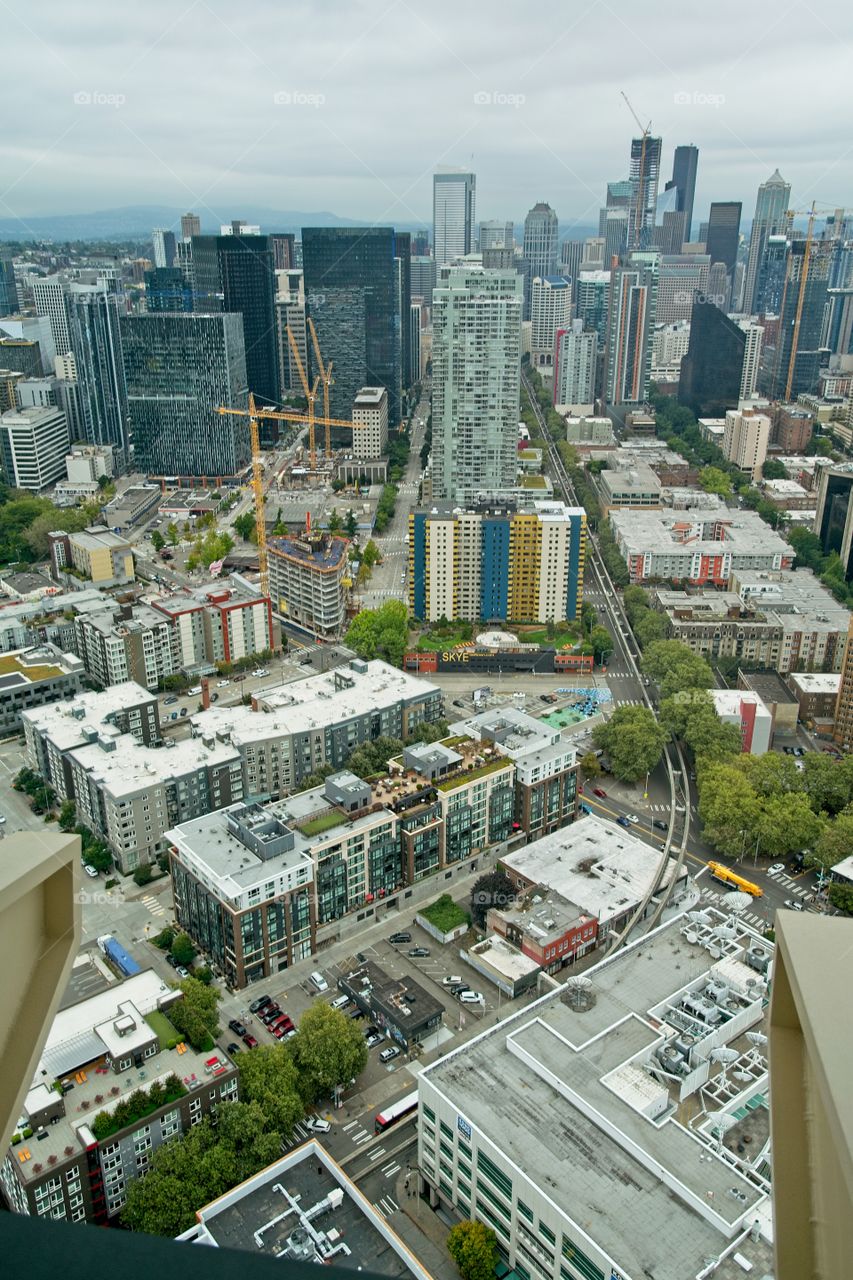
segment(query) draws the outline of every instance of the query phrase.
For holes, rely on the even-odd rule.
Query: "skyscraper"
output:
[[[580,273],[583,256],[584,244],[582,240],[565,239],[560,246],[560,264],[561,272],[569,277],[574,282]]]
[[[247,400],[246,363],[241,316],[230,313],[206,314],[163,313],[124,317],[120,324],[129,411],[135,449],[134,466],[151,475],[209,480],[236,476],[245,468],[251,456],[247,418],[217,414],[216,406],[245,407]]]
[[[600,349],[606,345],[608,327],[607,320],[611,278],[610,270],[580,272],[573,282],[574,309],[576,317],[582,320],[585,329],[593,329],[597,332]]]
[[[539,202],[528,213],[525,219],[523,245],[524,299],[524,319],[530,319],[532,281],[536,277],[556,276],[557,272],[558,242],[558,218],[556,213],[547,203]]]
[[[294,269],[278,273],[278,290],[275,303],[280,386],[284,389],[301,393],[302,389],[297,365],[287,333],[289,326],[304,370],[308,370],[308,341],[303,271]]]
[[[129,458],[128,407],[119,322],[122,310],[122,296],[109,289],[106,283],[93,286],[71,284],[67,298],[68,324],[76,368],[81,412],[88,442],[114,446],[118,471],[127,468]]]
[[[16,314],[19,310],[18,296],[12,255],[9,249],[2,247],[0,251],[0,317]]]
[[[192,242],[195,310],[205,312],[221,310],[241,314],[243,321],[247,372],[249,389],[260,403],[275,403],[279,396],[274,307],[276,283],[273,253],[268,235],[232,234],[194,237]],[[276,438],[276,427],[266,422],[270,438]]]
[[[157,228],[152,232],[154,259],[155,268],[171,268],[174,263],[176,252],[176,238],[173,232],[167,229]]]
[[[819,537],[824,554],[837,553],[841,561],[846,580],[853,578],[853,468],[848,463],[836,466],[821,467],[818,478],[815,521],[813,531]],[[851,670],[845,673],[848,683],[853,672],[853,663],[845,663]]]
[[[411,242],[412,238],[410,233],[397,231],[395,235],[395,251],[399,276],[399,300],[401,347],[401,379],[403,392],[407,391],[416,379],[413,375],[411,364]]]
[[[690,318],[690,334],[688,350],[681,360],[678,394],[679,403],[689,408],[695,416],[722,417],[729,408],[736,406],[740,397],[747,340],[747,334],[706,296],[698,292],[693,303]]]
[[[162,268],[157,267],[153,270],[146,272],[144,277],[146,310],[150,313],[170,311],[189,312],[193,310],[193,299],[191,286],[183,272],[176,267]]]
[[[410,263],[411,281],[411,297],[422,297],[428,307],[432,306],[432,294],[436,279],[436,263],[434,258],[430,256],[413,256]]]
[[[33,297],[36,314],[45,317],[49,320],[54,342],[56,355],[61,356],[72,350],[66,301],[68,289],[68,281],[62,275],[54,275],[33,281]]]
[[[188,239],[201,235],[201,224],[199,216],[193,213],[187,213],[181,216],[181,239]]]
[[[567,327],[572,318],[572,283],[564,276],[537,277],[531,282],[531,360],[536,365],[550,366],[553,361],[555,336],[558,330]]]
[[[275,270],[284,270],[296,267],[295,237],[294,233],[270,234],[269,239],[273,254]]]
[[[648,136],[635,138],[631,142],[629,179],[631,186],[631,197],[629,209],[628,249],[641,249],[649,246],[654,225],[658,194],[662,138]]]
[[[770,178],[759,186],[750,235],[749,249],[744,290],[743,310],[752,313],[762,310],[758,293],[759,269],[766,250],[768,236],[786,232],[785,216],[790,200],[790,184],[786,183],[777,169]]]
[[[742,206],[740,202],[711,202],[706,247],[712,265],[718,262],[725,263],[729,286],[732,282],[738,247],[740,222]]]
[[[480,222],[478,246],[480,253],[493,248],[512,249],[514,240],[514,227],[512,221],[491,220]]]
[[[390,430],[397,429],[401,419],[402,326],[400,312],[400,272],[395,231],[391,227],[302,228],[304,282],[308,312],[315,324],[324,360],[334,362],[334,380],[331,387],[330,406],[332,416],[349,419],[357,392],[364,386],[385,386],[388,392]]]
[[[593,404],[594,400],[597,350],[598,339],[595,331],[584,331],[582,320],[575,319],[569,328],[558,330],[555,339],[554,370],[554,405],[584,406]]]
[[[636,252],[611,271],[608,307],[608,329],[605,362],[604,394],[609,409],[614,409],[616,418],[621,418],[623,411],[644,405],[648,396],[659,265],[659,255],[652,252]]]
[[[476,174],[466,170],[441,166],[433,176],[433,252],[438,267],[472,252],[476,201]]]
[[[782,306],[790,245],[787,235],[783,234],[769,234],[766,238],[763,250],[759,259],[751,313],[778,315]]]
[[[471,267],[447,267],[442,272],[433,295],[432,400],[432,494],[435,499],[466,503],[483,494],[494,495],[513,489],[516,483],[522,299],[522,280],[514,271],[487,271]]]
[[[832,256],[832,245],[828,242],[812,243],[807,257],[806,239],[796,239],[789,245],[777,337],[774,345],[768,343],[760,384],[762,393],[773,398],[795,399],[802,393],[816,391],[822,356],[823,321],[828,289],[828,277]]]
[[[689,242],[691,237],[693,210],[698,162],[698,148],[692,144],[678,145],[674,151],[672,177],[667,184],[667,188],[673,187],[677,191],[676,210],[684,213],[684,242]]]

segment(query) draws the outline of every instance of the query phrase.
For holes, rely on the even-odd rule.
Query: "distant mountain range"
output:
[[[162,205],[132,205],[123,207],[77,214],[62,214],[28,217],[24,219],[0,218],[0,241],[52,240],[57,241],[129,240],[148,239],[155,227],[169,228],[179,234],[181,216],[186,210]],[[328,211],[275,210],[263,207],[246,207],[238,209],[231,205],[220,217],[200,211],[202,231],[208,234],[217,232],[235,216],[251,224],[259,224],[264,232],[300,232],[302,227],[371,226],[371,222],[337,215]],[[560,227],[560,235],[578,239],[597,234],[597,227],[567,224]],[[396,229],[411,232],[429,229],[431,223],[425,222],[394,222]],[[519,223],[514,230],[519,244],[523,233],[523,223]]]

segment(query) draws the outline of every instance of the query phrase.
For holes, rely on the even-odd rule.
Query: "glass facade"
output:
[[[723,417],[727,409],[738,403],[746,344],[746,333],[709,299],[697,293],[692,306],[688,352],[682,357],[678,394],[679,403],[686,406],[698,417]]]
[[[356,393],[364,386],[384,386],[388,393],[389,428],[399,425],[401,414],[402,354],[401,281],[400,253],[408,253],[405,245],[399,249],[393,228],[377,227],[373,228],[304,228],[302,235],[303,267],[308,314],[314,321],[324,361],[334,363],[334,378],[330,393],[330,411],[333,417],[350,418]]]
[[[123,318],[121,327],[130,420],[133,430],[136,468],[153,475],[208,477],[235,476],[249,463],[250,451],[248,419],[217,414],[219,404],[239,408],[246,405],[246,363],[241,318],[234,314],[161,313]]]

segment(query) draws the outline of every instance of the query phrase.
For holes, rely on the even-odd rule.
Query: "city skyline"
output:
[[[159,2],[152,7],[148,35],[141,35],[131,17],[83,5],[70,17],[58,8],[35,40],[51,85],[22,73],[32,58],[33,32],[12,15],[6,29],[10,74],[0,91],[16,129],[3,143],[5,182],[0,218],[72,213],[160,200],[212,217],[250,202],[283,209],[328,210],[363,221],[429,224],[433,171],[441,163],[470,168],[478,175],[478,218],[521,217],[536,200],[548,200],[564,224],[594,225],[607,182],[627,175],[626,145],[637,129],[619,93],[624,88],[640,118],[663,140],[662,171],[668,174],[674,146],[695,143],[701,151],[694,217],[703,219],[712,200],[739,200],[751,213],[757,188],[778,166],[792,184],[796,208],[814,199],[831,206],[853,202],[843,129],[845,78],[837,75],[851,19],[839,8],[829,18],[801,24],[795,45],[787,23],[768,27],[760,10],[744,12],[728,2],[694,43],[674,26],[649,32],[622,0],[611,9],[564,17],[544,51],[526,41],[524,18],[507,7],[500,20],[484,26],[478,6],[461,14],[441,5],[427,19],[397,2],[381,17],[345,7],[319,28],[286,20],[291,55],[285,67],[268,51],[276,45],[276,12],[261,3],[234,30],[229,13],[212,6],[178,15]],[[778,86],[794,83],[814,43],[823,73],[811,79],[806,106]],[[565,75],[565,57],[598,67],[603,38],[611,51],[604,73],[591,82]],[[201,119],[190,151],[173,121]],[[206,59],[222,60],[221,88],[211,96]],[[185,61],[190,36],[199,49],[198,67]],[[375,75],[363,77],[364,49],[369,49]],[[723,33],[733,28],[740,34],[737,46]],[[584,121],[567,135],[566,121]],[[811,142],[820,121],[820,148]],[[430,109],[423,111],[427,77]]]

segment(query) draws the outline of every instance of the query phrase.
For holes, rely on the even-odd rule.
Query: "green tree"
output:
[[[362,560],[367,566],[371,568],[376,564],[380,562],[382,558],[379,549],[374,541],[371,538],[366,545],[362,556]]]
[[[607,753],[614,775],[624,781],[634,782],[643,777],[655,767],[660,759],[667,739],[666,731],[649,709],[644,706],[622,706],[616,708],[609,721],[596,727],[593,732],[593,743]]]
[[[853,915],[853,887],[847,884],[835,883],[831,883],[828,889],[828,895],[830,903],[837,909],[849,915]]]
[[[214,988],[208,987],[191,977],[183,980],[179,985],[184,996],[169,1007],[169,1017],[176,1029],[184,1035],[194,1049],[202,1051],[211,1047],[218,1030],[218,1016],[217,1003],[221,994]]]
[[[758,834],[761,815],[761,802],[741,769],[730,763],[717,763],[703,771],[700,793],[699,812],[705,839],[718,851],[730,857],[739,857],[750,844],[754,844]]]
[[[797,770],[794,762],[791,758],[775,752],[768,752],[760,756],[744,755],[739,763],[741,768],[759,798],[765,798],[801,791],[803,787],[802,774]]]
[[[172,943],[171,952],[176,962],[185,967],[191,965],[196,955],[196,948],[187,932],[180,932],[175,935]]]
[[[808,848],[809,852],[805,858],[807,865],[827,870],[849,855],[853,846],[853,806],[841,812],[832,822],[826,824],[819,838],[814,845],[802,844],[799,849]]]
[[[698,765],[705,769],[708,764],[738,757],[742,750],[741,732],[738,726],[721,721],[712,706],[691,716],[686,727],[684,739],[693,752]]]
[[[803,761],[802,779],[805,792],[815,813],[825,812],[831,815],[839,814],[850,802],[853,797],[851,793],[851,768],[853,761],[846,760],[840,764],[824,753],[808,752]]]
[[[167,545],[164,537],[158,530],[154,530],[151,534],[151,542],[155,552],[159,552]]]
[[[463,1280],[492,1280],[499,1257],[495,1231],[479,1221],[467,1220],[454,1224],[447,1237],[447,1249],[454,1261]]]
[[[175,929],[170,926],[167,926],[151,940],[153,944],[163,951],[169,951],[176,935]]]
[[[351,507],[347,513],[344,525],[345,532],[348,538],[353,539],[358,535],[358,521],[354,512]]]
[[[254,511],[250,510],[242,513],[235,517],[232,523],[233,528],[240,538],[246,541],[257,541],[256,521]]]
[[[472,921],[480,930],[484,927],[488,911],[494,907],[504,907],[511,906],[517,895],[516,889],[506,873],[500,870],[495,870],[480,876],[475,883],[471,891],[470,906]]]
[[[643,609],[632,624],[635,637],[641,649],[645,650],[656,641],[666,639],[668,624],[666,616],[656,611],[649,609]]]
[[[347,767],[359,777],[366,778],[388,770],[388,760],[402,753],[404,743],[400,740],[381,735],[378,739],[364,743],[353,751],[347,759]]]
[[[356,1023],[337,1010],[324,1003],[317,1003],[302,1016],[297,1034],[290,1042],[294,1060],[299,1072],[299,1086],[303,1097],[310,1101],[329,1096],[336,1086],[345,1085],[360,1074],[368,1061],[368,1053],[363,1034]]]
[[[286,1046],[278,1045],[263,1045],[251,1053],[240,1055],[240,1098],[245,1102],[258,1104],[271,1124],[285,1139],[289,1139],[295,1125],[304,1115],[304,1105],[298,1090],[298,1076],[293,1056]]]
[[[602,769],[598,757],[591,751],[583,755],[580,761],[580,768],[586,778],[598,778],[602,773]]]
[[[674,694],[691,688],[711,688],[714,683],[712,670],[705,660],[692,652],[688,646],[677,640],[659,640],[650,644],[643,654],[641,667],[644,674],[657,682],[663,700]]]
[[[339,513],[334,509],[328,519],[327,525],[329,533],[336,534],[341,530],[342,522]]]
[[[596,660],[600,662],[605,661],[607,655],[613,651],[614,645],[612,637],[609,631],[603,626],[596,625],[592,628],[589,638]]]
[[[62,805],[59,813],[58,824],[61,830],[69,833],[74,830],[76,823],[76,803],[72,800],[65,800]]]
[[[763,803],[757,829],[759,851],[771,856],[786,859],[794,853],[806,847],[813,847],[819,839],[823,825],[822,821],[813,811],[806,795],[801,792],[791,792],[768,797]]]
[[[200,565],[206,569],[215,561],[224,559],[234,547],[234,539],[226,532],[218,532],[214,529],[209,529],[203,536],[196,539],[193,551],[187,559],[187,568],[191,571]]]
[[[762,465],[762,479],[766,481],[771,480],[785,479],[787,475],[785,468],[782,462],[774,458],[767,458]]]
[[[732,492],[732,482],[730,476],[717,467],[707,466],[700,471],[699,478],[700,485],[705,492],[716,494],[722,497],[729,497]]]
[[[644,589],[638,586],[629,586],[624,589],[622,597],[623,605],[629,619],[633,623],[635,613],[649,608],[649,595]]]
[[[383,658],[394,666],[401,666],[408,639],[408,616],[405,604],[397,600],[391,600],[374,610],[363,610],[356,616],[346,634],[345,643],[364,659]]]
[[[581,621],[582,631],[586,634],[590,634],[597,621],[597,611],[594,605],[588,601],[583,601],[581,608]]]
[[[166,526],[166,535],[169,542],[173,547],[177,545],[180,539],[180,534],[177,523],[172,521]]]

